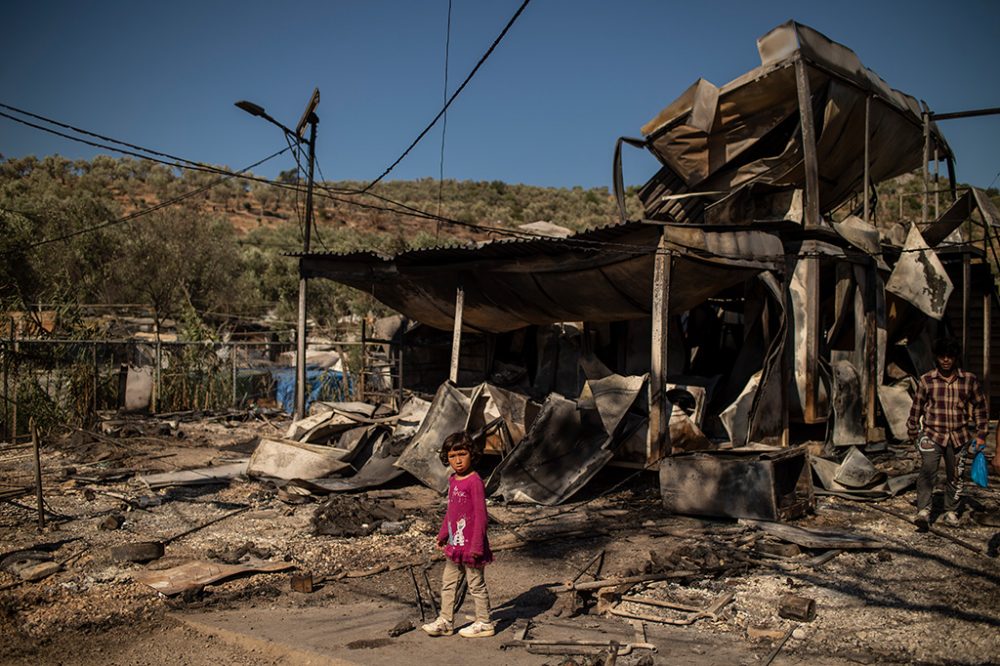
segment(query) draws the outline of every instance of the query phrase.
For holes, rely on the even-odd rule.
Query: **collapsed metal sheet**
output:
[[[439,455],[441,444],[447,436],[463,430],[467,421],[471,404],[470,398],[448,382],[440,386],[418,431],[397,461],[396,466],[408,472],[429,487],[443,493],[447,490],[450,468],[441,463]]]
[[[853,364],[846,360],[832,361],[832,394],[833,424],[832,441],[835,446],[850,446],[866,444],[866,434],[862,404],[864,394],[862,390],[860,374]]]
[[[376,410],[377,406],[372,404],[362,402],[350,401],[346,402],[342,401],[316,401],[311,403],[309,409],[310,415],[317,414],[327,411],[331,411],[343,414],[356,416],[364,419],[368,419],[372,418]]]
[[[602,379],[590,380],[586,383],[604,427],[605,432],[611,435],[615,433],[621,421],[632,406],[648,380],[648,375],[624,377],[615,373]]]
[[[902,255],[894,267],[885,289],[911,304],[932,319],[941,320],[944,315],[946,306],[953,289],[953,285],[943,265],[935,252],[928,247],[916,225],[913,225],[909,231]]]
[[[347,478],[328,478],[308,480],[298,479],[290,481],[288,485],[297,486],[313,492],[325,493],[358,491],[386,484],[402,475],[405,471],[394,465],[399,458],[398,446],[393,444],[383,432],[374,436],[372,452],[364,464],[358,469],[357,473]]]
[[[745,316],[750,323],[750,331],[742,347],[730,379],[731,385],[733,377],[746,376],[747,368],[753,368],[739,392],[718,416],[733,447],[742,447],[752,441],[768,443],[778,439],[783,430],[780,362],[785,349],[785,331],[787,319],[780,284],[771,272],[758,275],[759,291],[749,302]],[[768,308],[773,308],[777,314],[777,326],[769,341],[764,334],[763,318],[769,316]]]
[[[343,459],[349,452],[344,450],[327,446],[314,445],[296,441],[262,438],[251,458],[247,472],[249,476],[288,479],[300,478],[305,479],[321,478],[351,467]]]
[[[545,505],[559,504],[569,498],[597,473],[614,455],[609,448],[612,439],[604,429],[599,414],[594,410],[580,410],[576,401],[550,393],[522,443],[500,464],[494,474],[498,474],[500,479],[497,492],[509,501],[538,503]]]
[[[720,88],[700,80],[642,128],[647,147],[671,174],[657,174],[653,181],[677,180],[681,186],[668,186],[674,193],[702,192],[704,201],[713,202],[724,196],[739,200],[739,188],[755,189],[742,206],[744,215],[721,215],[720,223],[752,222],[770,199],[804,187],[803,152],[799,121],[796,63],[804,64],[814,112],[817,160],[819,167],[821,212],[831,211],[860,188],[865,156],[865,101],[870,97],[870,175],[875,183],[913,170],[921,164],[923,152],[922,110],[917,100],[893,89],[861,63],[854,52],[806,26],[789,21],[757,40],[762,65]],[[650,217],[668,213],[674,202],[662,200],[662,187],[646,187],[650,197],[643,199]],[[931,144],[942,155],[952,154],[936,126],[931,124]]]
[[[226,483],[238,477],[246,475],[249,462],[249,458],[233,463],[208,467],[152,474],[139,476],[138,480],[152,489],[174,486],[188,486],[221,483]]]
[[[851,447],[840,464],[834,476],[833,480],[843,486],[853,489],[866,488],[885,481],[886,477],[885,473],[879,472],[865,455],[856,447]]]
[[[412,396],[405,402],[400,410],[395,424],[393,428],[392,436],[393,440],[407,439],[412,437],[416,434],[430,409],[431,402],[415,396]]]
[[[852,215],[839,222],[832,222],[833,229],[843,238],[857,248],[872,256],[881,257],[881,243],[879,230],[873,225],[856,216]]]
[[[819,481],[821,487],[827,494],[851,498],[876,498],[893,497],[913,484],[917,477],[918,473],[906,474],[886,479],[884,474],[870,477],[870,484],[859,487],[853,487],[837,482],[838,475],[844,473],[844,464],[814,456],[810,460],[812,470]]]
[[[750,411],[759,387],[763,372],[759,371],[752,376],[737,398],[719,414],[719,418],[723,425],[733,446],[737,448],[745,446],[749,441],[750,431],[749,422]]]
[[[892,434],[897,440],[904,441],[908,439],[907,422],[913,401],[910,392],[909,380],[892,385],[881,385],[878,389],[878,396],[884,413]]]
[[[466,427],[467,431],[472,432],[480,430],[496,419],[502,419],[512,446],[517,446],[522,440],[538,412],[538,405],[530,400],[527,396],[486,383],[483,383],[474,391]]]

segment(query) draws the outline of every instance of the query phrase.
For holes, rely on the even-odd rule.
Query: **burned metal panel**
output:
[[[158,473],[139,476],[137,480],[152,489],[174,486],[189,486],[222,483],[227,483],[234,479],[247,474],[249,459],[245,459],[239,462],[200,468]]]
[[[953,290],[953,285],[943,265],[934,251],[929,248],[917,227],[913,225],[909,231],[902,255],[894,267],[885,288],[889,292],[908,302],[932,319],[940,320],[944,315],[948,300]]]
[[[797,62],[805,71],[815,117],[817,159],[821,181],[820,210],[830,211],[859,189],[864,168],[866,99],[871,97],[869,117],[871,150],[870,177],[875,183],[912,170],[921,164],[923,144],[921,109],[917,100],[894,89],[860,63],[855,53],[807,27],[790,21],[757,40],[762,65],[720,88],[700,80],[642,128],[649,149],[686,187],[670,186],[672,194],[681,190],[707,193],[701,199],[710,203],[725,195],[738,200],[740,187],[755,190],[741,206],[747,222],[757,219],[754,202],[772,198],[776,189],[802,190],[805,179],[795,72]],[[951,151],[933,123],[930,140],[943,156]],[[724,215],[714,217],[706,210],[705,221],[735,222],[732,205]],[[646,186],[642,192],[648,196],[662,196],[662,188]],[[643,199],[647,208],[656,209],[656,202]],[[652,181],[664,180],[664,174],[657,174]]]
[[[626,377],[614,374],[600,380],[588,380],[587,387],[606,432],[610,435],[614,434],[625,415],[633,405],[648,380],[648,375]]]
[[[539,327],[537,331],[537,365],[532,389],[534,395],[546,395],[553,392],[568,396],[578,395],[585,379],[578,362],[581,355],[581,331],[577,324],[567,324]]]
[[[570,238],[484,244],[480,247],[439,252],[410,251],[389,259],[368,253],[345,255],[306,255],[301,258],[301,270],[310,277],[326,277],[362,290],[410,318],[442,330],[452,330],[457,286],[460,280],[464,286],[463,320],[466,330],[505,332],[533,324],[584,321],[597,323],[649,317],[652,299],[653,254],[661,232],[660,226],[632,222],[607,229],[582,233]],[[676,250],[675,271],[678,277],[671,286],[671,310],[682,312],[725,290],[775,266],[775,256],[781,254],[778,236],[760,231],[714,231],[668,226],[662,232]]]
[[[487,437],[485,451],[491,453],[505,454],[521,442],[539,410],[539,406],[524,395],[484,383],[474,389],[465,430],[470,433],[483,432],[499,420],[503,423],[504,434],[498,432]]]
[[[394,444],[384,432],[373,436],[371,454],[354,475],[344,478],[335,477],[309,480],[296,479],[288,484],[298,486],[313,492],[327,493],[334,492],[353,492],[383,485],[406,473],[395,464],[399,457],[399,443]]]
[[[450,473],[449,468],[441,462],[439,455],[441,444],[447,436],[463,430],[467,421],[471,402],[470,397],[446,382],[440,386],[418,431],[397,461],[396,466],[408,472],[429,487],[442,493],[447,490]]]
[[[750,377],[740,394],[719,414],[719,418],[728,435],[730,443],[735,447],[742,447],[749,443],[750,431],[750,414],[754,399],[758,391],[763,373],[759,371]]]
[[[661,460],[659,470],[660,490],[665,509],[670,513],[778,520],[785,520],[800,516],[812,508],[814,502],[808,452],[804,445],[789,449],[706,452],[673,456]]]
[[[306,479],[321,478],[351,467],[343,459],[349,452],[342,449],[294,441],[262,438],[249,462],[248,475],[287,479],[301,478]]]
[[[839,360],[831,362],[833,426],[831,436],[834,446],[850,446],[861,445],[866,442],[866,432],[864,420],[863,404],[862,375],[849,360]]]
[[[914,473],[887,478],[885,473],[879,472],[857,448],[852,448],[840,463],[820,457],[811,457],[811,466],[822,489],[827,494],[857,498],[881,498],[894,496],[914,483],[918,474]]]
[[[772,273],[766,272],[757,276],[757,280],[746,288],[744,305],[745,337],[738,356],[729,373],[721,394],[720,403],[725,406],[717,416],[732,446],[741,447],[752,441],[768,442],[780,436],[783,416],[781,389],[780,363],[785,347],[786,316],[781,285]]]
[[[520,445],[496,469],[500,479],[497,492],[509,501],[532,502],[547,505],[557,504],[569,498],[597,473],[613,456],[609,446],[612,437],[605,431],[596,410],[581,410],[576,402],[552,393],[544,403],[533,425]]]
[[[897,440],[904,441],[908,439],[908,433],[906,424],[913,401],[910,384],[912,380],[890,385],[881,385],[878,389],[878,395],[885,417],[888,422],[892,434]]]
[[[835,319],[828,332],[828,343],[830,348],[831,402],[833,417],[830,439],[835,446],[849,446],[863,444],[867,441],[867,430],[865,418],[865,400],[867,395],[868,374],[865,370],[873,361],[867,358],[865,292],[867,277],[863,267],[844,262],[835,267],[838,280],[836,292]]]
[[[984,222],[995,229],[1000,227],[1000,211],[993,202],[988,193],[978,188],[974,187],[970,189],[974,196],[977,207],[983,217]]]
[[[959,229],[961,224],[970,218],[972,212],[974,200],[972,190],[968,190],[952,203],[938,218],[923,229],[922,234],[924,239],[929,246],[935,247],[945,240],[954,232]]]

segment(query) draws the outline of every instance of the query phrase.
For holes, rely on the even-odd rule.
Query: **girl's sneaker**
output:
[[[422,630],[430,636],[450,636],[455,632],[451,623],[440,617],[438,617],[434,622],[422,625]]]
[[[475,621],[470,625],[458,631],[461,637],[471,638],[488,637],[495,635],[495,630],[492,623],[479,621]]]

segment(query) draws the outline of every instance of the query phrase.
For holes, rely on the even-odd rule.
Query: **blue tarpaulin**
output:
[[[306,379],[307,387],[305,407],[307,411],[311,403],[317,400],[344,400],[348,398],[351,390],[351,382],[350,377],[345,377],[342,372],[314,367],[308,367],[306,371]],[[295,368],[277,368],[270,370],[276,386],[276,400],[288,414],[293,414],[295,407],[295,393],[296,373]]]

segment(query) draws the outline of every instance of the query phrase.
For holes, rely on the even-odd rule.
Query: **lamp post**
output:
[[[264,108],[251,102],[243,100],[236,102],[235,106],[252,115],[260,117],[278,127],[287,135],[300,144],[305,143],[308,148],[308,173],[303,254],[309,254],[313,211],[313,195],[315,152],[317,125],[319,120],[314,111],[320,100],[320,91],[316,87],[295,130],[291,130],[267,114]],[[299,267],[299,277],[296,366],[295,419],[302,419],[305,415],[306,376],[306,323],[307,281],[302,271],[300,258]],[[309,140],[304,139],[304,130],[309,125]]]

